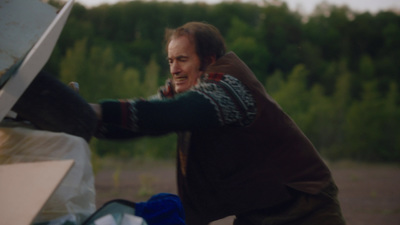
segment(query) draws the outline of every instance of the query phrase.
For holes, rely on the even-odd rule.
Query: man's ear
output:
[[[216,61],[216,56],[215,55],[213,56],[209,56],[207,62],[207,66],[214,64]]]
[[[200,69],[204,71],[207,67],[215,63],[216,61],[216,57],[215,55],[213,56],[209,56],[204,59],[202,68]]]

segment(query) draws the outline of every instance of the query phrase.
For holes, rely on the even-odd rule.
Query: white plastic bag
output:
[[[95,201],[95,196],[94,177],[90,159],[90,150],[86,141],[79,137],[67,134],[37,130],[21,126],[21,124],[9,123],[2,122],[0,125],[0,164],[8,164],[22,162],[30,162],[56,160],[71,159],[75,161],[74,165],[51,197],[33,223],[39,223],[50,222],[50,224],[62,224],[68,221],[77,224],[81,223],[96,210]]]

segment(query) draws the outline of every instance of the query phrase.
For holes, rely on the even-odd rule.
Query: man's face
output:
[[[168,59],[170,67],[170,72],[172,75],[172,82],[174,86],[176,93],[181,93],[186,91],[196,84],[198,79],[204,71],[200,71],[200,59],[196,53],[195,46],[186,36],[181,36],[171,40],[168,46]]]

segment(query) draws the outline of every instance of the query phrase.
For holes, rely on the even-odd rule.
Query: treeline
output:
[[[400,74],[400,15],[394,12],[384,11],[373,14],[366,12],[356,12],[345,6],[340,7],[321,2],[310,16],[289,10],[286,4],[268,3],[259,4],[235,2],[225,2],[212,5],[197,2],[192,4],[150,1],[131,1],[88,8],[76,3],[46,69],[56,74],[65,82],[73,80],[80,82],[82,96],[89,101],[97,101],[103,98],[134,98],[152,95],[169,75],[164,42],[165,28],[174,28],[190,21],[203,21],[217,26],[226,40],[228,48],[241,57],[250,67],[269,92],[292,117],[325,157],[332,159],[344,158],[367,161],[400,162],[400,98],[399,94]],[[149,138],[121,144],[96,140],[92,142],[92,147],[98,154],[141,155],[156,157],[173,157],[175,148],[175,135],[165,137]]]

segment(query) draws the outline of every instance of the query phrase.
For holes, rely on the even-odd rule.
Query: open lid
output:
[[[74,0],[69,0],[57,14],[57,9],[38,0],[20,0],[4,1],[0,0],[0,28],[3,32],[0,32],[0,122],[6,116],[13,106],[48,60],[52,52],[72,8]]]
[[[44,205],[61,182],[73,165],[74,160],[64,160],[60,161],[55,161],[9,164],[0,166],[0,224],[14,225],[27,225],[31,224]]]

